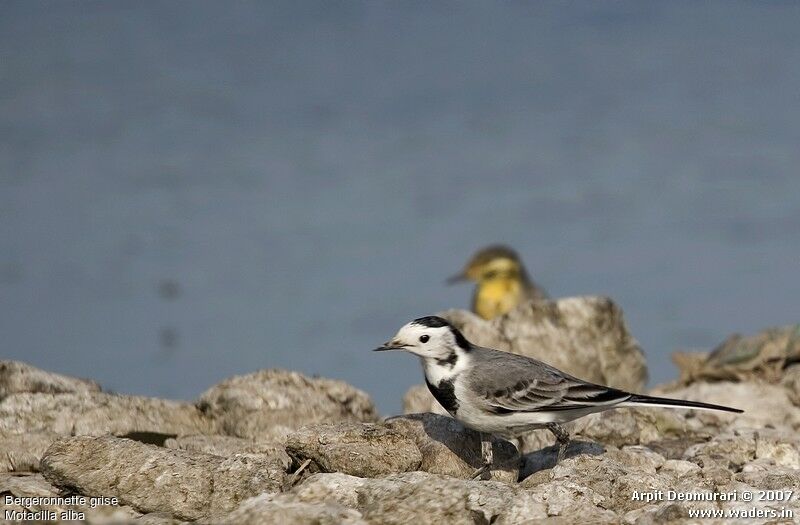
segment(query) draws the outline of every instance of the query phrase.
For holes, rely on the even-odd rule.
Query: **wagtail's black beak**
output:
[[[400,350],[404,350],[405,348],[401,346],[397,343],[396,342],[388,341],[381,346],[374,349],[373,351],[379,351]]]
[[[446,279],[446,284],[451,285],[463,282],[469,280],[468,276],[463,272],[454,275]]]

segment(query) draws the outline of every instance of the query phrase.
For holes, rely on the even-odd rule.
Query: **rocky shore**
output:
[[[406,414],[382,419],[367,394],[343,382],[279,370],[265,370],[230,378],[212,387],[192,403],[104,392],[96,382],[50,373],[19,362],[0,361],[0,517],[9,523],[27,517],[50,523],[75,517],[90,523],[274,523],[279,524],[520,523],[794,523],[800,515],[800,326],[769,329],[747,337],[734,335],[708,354],[676,354],[681,378],[654,390],[657,394],[729,405],[744,409],[744,414],[655,409],[612,411],[583,418],[569,425],[574,438],[565,460],[555,466],[555,449],[548,431],[536,431],[513,442],[494,440],[495,467],[488,482],[468,479],[480,463],[479,436],[447,416],[426,391],[416,386],[404,397]],[[474,342],[540,358],[583,378],[641,392],[648,378],[644,354],[626,328],[621,310],[608,299],[591,297],[527,303],[499,319],[484,321],[465,311],[445,312]]]

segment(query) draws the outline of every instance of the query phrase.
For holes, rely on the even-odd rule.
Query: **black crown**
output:
[[[414,324],[425,326],[431,328],[435,328],[448,327],[452,328],[452,326],[449,322],[442,318],[437,316],[427,316],[425,317],[418,318],[411,322]]]

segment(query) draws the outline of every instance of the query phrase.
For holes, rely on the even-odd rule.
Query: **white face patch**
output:
[[[449,327],[445,326],[439,327],[429,327],[412,322],[403,326],[393,338],[390,342],[392,346],[402,347],[404,350],[424,358],[447,358],[452,352],[451,348],[455,346],[455,341]]]
[[[417,355],[421,358],[426,377],[430,383],[438,385],[441,381],[452,379],[467,368],[470,360],[467,350],[460,347],[457,342],[453,330],[450,326],[430,326],[417,322],[412,322],[403,326],[388,344]]]

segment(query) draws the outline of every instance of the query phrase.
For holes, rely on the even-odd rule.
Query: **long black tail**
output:
[[[617,406],[657,406],[671,408],[686,408],[706,410],[713,410],[737,413],[742,413],[743,410],[724,406],[694,401],[665,398],[643,395],[634,394],[629,399]]]

